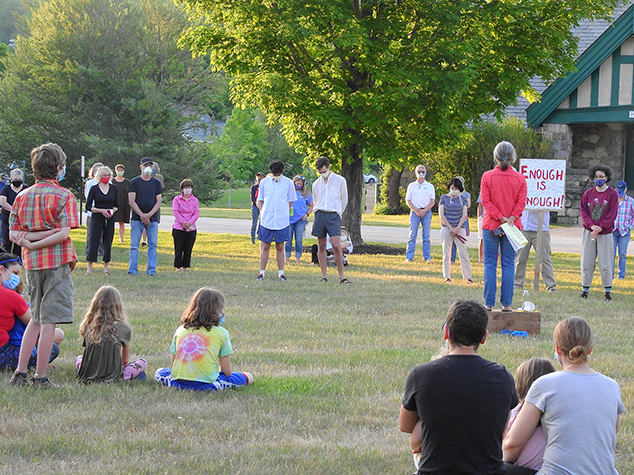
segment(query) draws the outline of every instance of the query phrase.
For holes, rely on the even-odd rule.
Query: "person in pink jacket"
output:
[[[499,252],[501,260],[501,282],[500,299],[503,311],[510,312],[513,297],[514,285],[514,265],[515,251],[507,237],[501,231],[500,226],[504,223],[510,223],[522,230],[522,224],[520,218],[525,207],[527,194],[527,187],[525,177],[515,170],[512,165],[516,159],[516,151],[511,143],[504,141],[497,144],[494,151],[495,168],[484,173],[481,180],[481,202],[486,211],[482,222],[484,265],[484,300],[488,311],[495,305],[497,281],[497,260]]]
[[[190,270],[192,249],[196,240],[196,222],[199,217],[199,201],[193,194],[193,189],[194,185],[191,179],[183,179],[180,184],[181,193],[174,198],[172,202],[172,207],[174,218],[172,233],[175,251],[174,264],[176,271],[186,271]]]

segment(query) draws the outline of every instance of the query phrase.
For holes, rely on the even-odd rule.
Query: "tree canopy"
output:
[[[608,14],[618,0],[598,0],[593,2],[498,0],[459,0],[451,1],[405,0],[322,0],[316,3],[297,0],[186,0],[196,22],[181,42],[200,54],[208,54],[214,68],[226,71],[232,78],[232,98],[239,106],[262,109],[272,122],[280,123],[289,144],[312,156],[328,154],[348,181],[350,200],[344,219],[355,241],[360,243],[361,201],[363,178],[363,158],[394,164],[412,164],[424,151],[429,152],[455,138],[465,124],[485,114],[496,114],[515,101],[521,90],[534,99],[536,95],[529,85],[529,79],[538,75],[549,81],[572,69],[577,43],[570,29],[582,19]]]

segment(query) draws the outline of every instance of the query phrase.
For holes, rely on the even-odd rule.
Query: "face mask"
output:
[[[66,165],[64,165],[62,171],[60,173],[57,182],[61,181],[65,178],[66,172]]]
[[[282,175],[277,176],[273,175],[272,176],[273,181],[278,182],[281,180]]]
[[[427,173],[422,171],[418,173],[417,174],[418,178],[420,179],[425,178],[426,174]]]
[[[117,170],[117,176],[121,177],[124,176],[125,171],[123,170]]]
[[[192,188],[188,187],[184,188],[183,187],[183,191],[182,189],[184,195],[190,195],[192,192]]]
[[[301,190],[303,185],[295,183],[295,188],[297,191]]]
[[[220,326],[224,323],[225,319],[225,317],[224,313],[221,313],[219,314],[220,320],[218,325]]]
[[[459,196],[461,192],[458,190],[450,190],[450,192],[449,192],[452,197],[456,197]]]
[[[326,172],[322,173],[320,173],[320,175],[323,179],[327,179],[330,175],[332,171],[329,168]]]
[[[594,182],[597,187],[603,187],[605,184],[607,180],[605,179],[595,179]]]
[[[145,167],[143,170],[143,174],[147,176],[151,175],[152,173],[152,168],[150,167]]]
[[[12,180],[12,185],[17,188],[21,187],[23,183],[23,180]]]
[[[561,364],[559,360],[559,358],[556,350],[555,349],[554,357],[555,361]]]
[[[108,184],[110,180],[110,178],[105,176],[100,179],[101,183],[106,184]]]
[[[20,281],[20,277],[17,275],[10,273],[10,279],[8,280],[4,280],[3,282],[3,286],[9,290],[13,290],[19,285]]]

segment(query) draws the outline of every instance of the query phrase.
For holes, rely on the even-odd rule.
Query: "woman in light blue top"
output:
[[[313,209],[313,198],[306,188],[306,180],[304,176],[296,175],[293,180],[296,192],[297,198],[293,203],[290,213],[289,240],[288,238],[285,248],[286,262],[289,262],[293,248],[292,244],[293,236],[295,236],[295,250],[296,262],[299,263],[303,248],[302,240],[307,220]]]

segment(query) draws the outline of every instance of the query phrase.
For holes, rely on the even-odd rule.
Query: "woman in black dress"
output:
[[[111,183],[117,187],[118,197],[118,209],[113,215],[113,221],[118,223],[118,227],[120,240],[120,243],[124,243],[125,225],[130,223],[130,208],[128,196],[128,189],[130,182],[128,179],[124,178],[125,168],[123,164],[118,164],[115,168],[116,175]]]
[[[90,241],[89,250],[87,258],[87,268],[86,275],[92,274],[92,264],[97,261],[98,242],[103,238],[104,253],[103,257],[104,265],[104,275],[109,275],[108,266],[111,259],[111,251],[114,232],[114,227],[115,219],[112,217],[118,208],[118,196],[117,187],[110,183],[112,172],[109,167],[105,166],[99,168],[95,176],[97,184],[91,187],[87,199],[86,210],[93,212],[90,227]]]

